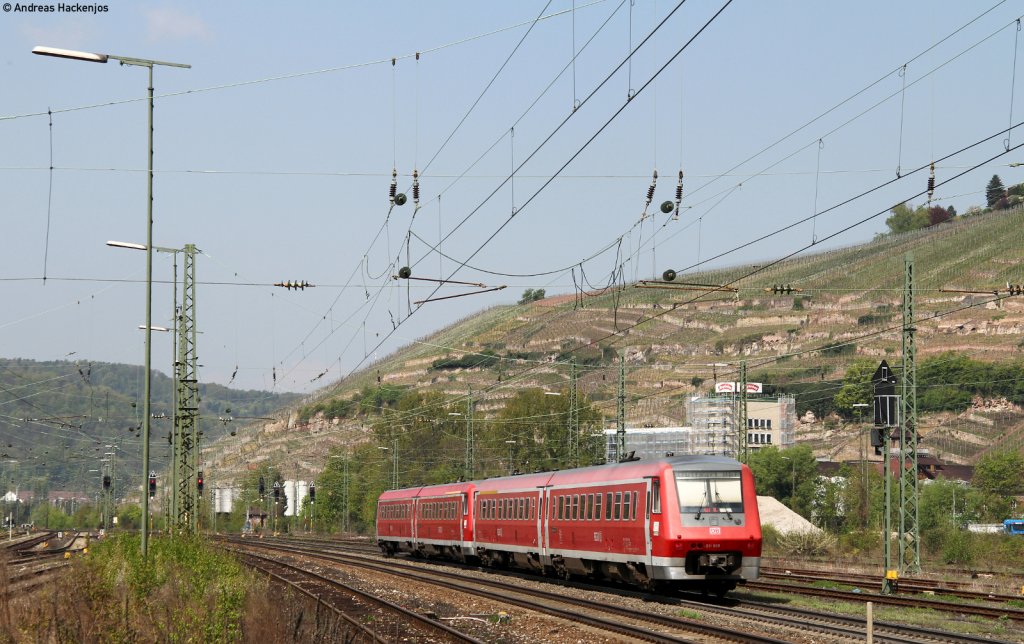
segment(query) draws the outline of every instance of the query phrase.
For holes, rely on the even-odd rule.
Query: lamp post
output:
[[[75,51],[42,46],[36,46],[31,52],[35,54],[90,62],[105,63],[110,59],[118,60],[122,65],[146,67],[148,71],[148,88],[147,213],[147,242],[146,246],[147,260],[146,278],[145,357],[142,463],[143,481],[147,479],[150,465],[149,457],[151,388],[151,353],[150,349],[152,314],[152,237],[153,217],[152,213],[153,199],[153,120],[154,104],[153,67],[157,65],[190,69],[191,65],[185,64],[119,56]],[[144,558],[148,555],[149,507],[148,494],[143,490],[141,506],[141,551]]]
[[[177,385],[177,337],[172,343],[172,365],[176,365],[173,371],[175,379],[175,386],[173,390],[174,424],[172,431],[172,462],[171,500],[168,512],[168,527],[177,521],[178,465],[179,439],[178,432]],[[110,247],[168,253],[172,255],[174,268],[173,275],[173,302],[172,315],[177,315],[177,254],[186,250],[127,242],[110,240],[105,243]],[[146,349],[147,357],[150,352],[150,331],[170,332],[171,329],[150,324],[147,333]],[[146,330],[146,326],[140,324],[139,329]],[[151,298],[147,295],[147,300],[151,303]]]

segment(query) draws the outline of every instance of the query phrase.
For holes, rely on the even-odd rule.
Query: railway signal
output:
[[[107,474],[103,476],[102,483],[104,490],[109,490],[111,486],[111,475]]]
[[[275,481],[273,485],[273,497],[276,505],[280,500],[281,494],[281,485],[279,481]]]
[[[309,489],[309,493],[310,503],[315,503],[316,490],[314,482],[310,482]]]
[[[149,477],[149,498],[154,498],[155,496],[157,483],[156,479],[156,475],[155,471],[151,471]]]
[[[203,471],[199,471],[197,478],[197,490],[200,496],[202,495],[204,487],[204,480]]]
[[[260,475],[258,483],[258,491],[260,498],[264,498],[266,490],[265,481],[263,476]]]

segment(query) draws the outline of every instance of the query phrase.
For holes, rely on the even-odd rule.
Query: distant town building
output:
[[[690,453],[713,454],[735,457],[739,444],[738,422],[741,400],[739,394],[720,394],[711,396],[694,396],[687,402],[687,416],[701,450]],[[748,391],[746,428],[748,449],[754,450],[772,446],[785,449],[795,444],[795,428],[797,423],[795,397],[788,395],[769,396]]]

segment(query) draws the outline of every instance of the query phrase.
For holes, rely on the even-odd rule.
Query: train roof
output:
[[[655,459],[644,459],[573,469],[515,475],[467,482],[415,487],[385,491],[379,496],[380,501],[465,493],[472,494],[474,490],[486,491],[520,489],[618,479],[634,479],[657,475],[666,469],[700,471],[739,471],[743,465],[731,457],[700,455],[683,455]]]
[[[743,465],[734,459],[718,456],[684,455],[654,459],[645,459],[573,469],[508,476],[477,481],[478,490],[539,487],[552,485],[579,483],[618,478],[631,479],[657,475],[667,468],[675,470],[718,471],[740,470]]]
[[[384,501],[402,499],[425,497],[441,496],[450,494],[455,495],[466,493],[471,494],[475,487],[474,482],[462,482],[427,486],[420,486],[395,490],[387,490],[380,495],[379,500]]]

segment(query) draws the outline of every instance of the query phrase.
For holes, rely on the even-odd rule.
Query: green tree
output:
[[[1024,457],[1018,451],[1001,451],[988,453],[980,459],[975,468],[972,486],[980,491],[997,495],[1012,496],[1024,494],[1024,478],[1020,475],[1024,467]]]
[[[927,227],[929,224],[927,209],[922,207],[916,209],[907,203],[903,203],[896,206],[891,209],[891,215],[885,222],[889,228],[891,233],[902,233]]]
[[[871,378],[878,366],[873,359],[856,359],[847,370],[843,380],[843,385],[834,397],[835,408],[847,418],[854,416],[854,404],[871,404],[873,399],[873,389]]]
[[[522,296],[518,302],[518,304],[525,304],[544,299],[546,293],[545,289],[527,289],[523,292]]]
[[[999,200],[1006,196],[1006,191],[1002,182],[998,175],[994,175],[988,183],[985,189],[987,205],[990,207],[994,206]]]
[[[818,475],[816,462],[811,448],[805,444],[784,450],[780,450],[774,447],[762,448],[751,452],[749,464],[754,474],[758,494],[772,496],[806,518],[812,517],[812,500],[816,497]]]
[[[518,391],[490,424],[485,442],[490,470],[493,474],[506,474],[511,470],[528,471],[558,469],[573,466],[569,461],[569,436],[568,425],[570,401],[567,390],[562,390],[558,396],[548,395],[538,387]],[[592,464],[604,455],[599,449],[602,438],[592,434],[599,425],[600,415],[581,396],[577,407],[581,434],[579,444],[581,465]]]

